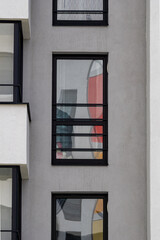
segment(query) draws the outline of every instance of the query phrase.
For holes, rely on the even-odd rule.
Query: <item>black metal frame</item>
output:
[[[108,24],[108,0],[103,0],[103,10],[101,11],[97,10],[83,10],[57,10],[57,1],[59,0],[52,0],[53,2],[52,1],[53,6],[52,23],[53,26],[107,26]],[[88,13],[101,14],[103,13],[103,20],[101,21],[95,21],[85,20],[87,21],[81,20],[76,21],[72,20],[57,20],[57,13],[64,14],[84,14]]]
[[[13,102],[11,103],[21,103],[23,100],[23,41],[22,30],[22,26],[20,21],[5,21],[1,20],[0,23],[10,23],[14,24],[14,53],[13,72],[13,84],[0,84],[0,87],[13,87]],[[3,103],[5,102],[0,102]]]
[[[103,199],[103,207],[104,205],[103,212],[103,240],[108,240],[108,212],[107,208],[108,200],[108,194],[107,192],[97,193],[88,193],[90,192],[84,193],[77,193],[73,192],[75,193],[52,193],[51,199],[52,197],[51,204],[51,240],[55,240],[57,239],[56,236],[56,199],[59,198],[66,199],[64,198],[81,199],[92,199],[96,198],[99,199]]]
[[[108,54],[104,55],[82,54],[78,54],[70,55],[66,54],[62,55],[57,54],[53,54],[52,79],[53,79],[52,83],[52,165],[65,165],[88,166],[95,166],[99,165],[104,166],[108,165],[108,74],[107,70],[108,58]],[[57,92],[56,94],[57,88],[57,60],[60,59],[80,59],[87,60],[85,59],[94,60],[103,60],[103,104],[84,104],[80,103],[74,104],[57,104],[56,100]],[[61,150],[56,148],[56,125],[76,125],[91,126],[89,125],[99,126],[97,125],[103,126],[103,137],[103,149],[94,149],[97,151],[103,151],[103,159],[56,159],[56,150]],[[70,106],[72,105],[81,107],[84,106],[103,106],[103,119],[73,119],[68,121],[63,119],[56,119],[56,107],[59,105],[65,105]],[[87,149],[74,149],[76,148],[68,149],[63,149],[63,150],[74,151],[95,151],[91,148]],[[90,136],[90,134],[71,134],[71,136]]]
[[[0,232],[10,232],[12,235],[12,240],[21,240],[21,183],[22,185],[21,180],[20,168],[17,166],[0,166],[0,168],[8,168],[12,169],[12,229],[4,229],[0,230]]]

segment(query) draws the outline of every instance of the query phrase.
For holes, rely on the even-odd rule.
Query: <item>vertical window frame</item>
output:
[[[62,198],[79,199],[92,199],[96,198],[103,199],[104,206],[103,211],[104,215],[103,216],[103,240],[108,240],[108,203],[108,192],[94,193],[88,193],[90,192],[84,193],[74,193],[76,192],[66,193],[67,192],[62,193],[56,192],[57,193],[52,192],[51,195],[51,240],[57,240],[56,235],[56,199],[58,198]]]
[[[108,4],[109,0],[103,0],[103,11],[102,9],[103,15],[103,19],[102,21],[94,20],[91,21],[87,20],[57,20],[57,1],[59,0],[52,0],[52,25],[55,26],[108,26]]]
[[[108,61],[108,53],[104,54],[53,54],[52,57],[52,133],[51,164],[54,165],[60,165],[65,166],[69,165],[74,166],[108,166],[108,73],[107,69]],[[103,139],[104,139],[102,151],[103,151],[103,159],[56,159],[56,121],[56,117],[57,95],[57,60],[59,60],[60,59],[73,60],[75,59],[80,60],[78,59],[87,60],[102,60],[103,58],[103,119],[99,124],[97,120],[97,122],[93,124],[92,120],[84,121],[77,121],[73,124],[65,124],[68,125],[79,125],[83,124],[84,126],[97,125],[103,126]],[[65,126],[64,122],[63,123]]]

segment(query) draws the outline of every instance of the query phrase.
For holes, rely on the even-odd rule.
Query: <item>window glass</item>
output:
[[[106,126],[107,122],[107,78],[106,71],[104,74],[104,63],[107,63],[107,56],[93,56],[86,56],[80,55],[78,56],[69,56],[71,57],[63,56],[55,56],[54,61],[54,65],[53,94],[53,147],[54,159],[69,159],[67,160],[76,159],[83,159],[83,163],[89,160],[102,160],[106,159],[107,141],[106,142],[107,130]]]
[[[57,198],[56,201],[56,236],[57,240],[65,240],[66,238],[70,240],[86,239],[89,240],[103,240],[103,232],[104,210],[104,199],[98,198],[92,198],[88,199],[82,198]]]
[[[0,230],[11,230],[12,228],[12,169],[8,168],[0,168]],[[4,232],[0,232],[0,239],[5,240],[10,240],[11,238],[11,233]]]
[[[13,84],[13,69],[14,45],[14,24],[6,24],[0,23],[0,84]],[[9,86],[0,86],[0,101],[6,102],[10,101],[9,102],[13,101],[13,87]]]
[[[103,0],[57,0],[57,9],[60,13],[57,14],[57,20],[65,20],[84,21],[102,21],[103,19]]]
[[[57,102],[60,103],[89,103],[102,104],[103,102],[103,61],[101,60],[75,60],[66,59],[62,60],[57,60]],[[90,114],[86,108],[86,115]],[[84,112],[84,109],[80,110],[80,108],[79,107],[79,111]],[[78,111],[74,113],[78,115]]]

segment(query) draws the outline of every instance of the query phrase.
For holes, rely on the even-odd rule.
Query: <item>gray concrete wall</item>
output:
[[[115,0],[109,1],[109,27],[52,27],[52,0],[34,0],[31,5],[32,11],[32,34],[31,41],[24,41],[24,100],[30,102],[32,114],[32,121],[30,129],[30,180],[23,181],[22,240],[47,240],[51,239],[51,192],[58,191],[88,192],[92,191],[96,192],[105,191],[109,191],[109,240],[146,240],[146,125],[145,118],[146,114],[145,93],[146,86],[145,65],[145,0],[123,0],[119,1]],[[69,167],[51,166],[51,107],[52,91],[52,52],[91,52],[102,53],[109,52],[109,64],[108,68],[109,76],[109,167]]]

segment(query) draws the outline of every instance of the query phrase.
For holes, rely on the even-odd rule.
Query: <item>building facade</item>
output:
[[[83,0],[49,0],[23,0],[11,1],[0,1],[0,240],[34,240],[38,239],[77,240],[83,239],[104,240],[133,240],[137,239],[146,240],[159,240],[160,234],[160,229],[158,225],[160,212],[159,159],[159,77],[159,3],[155,0],[124,0],[120,1],[94,0],[87,1]]]

